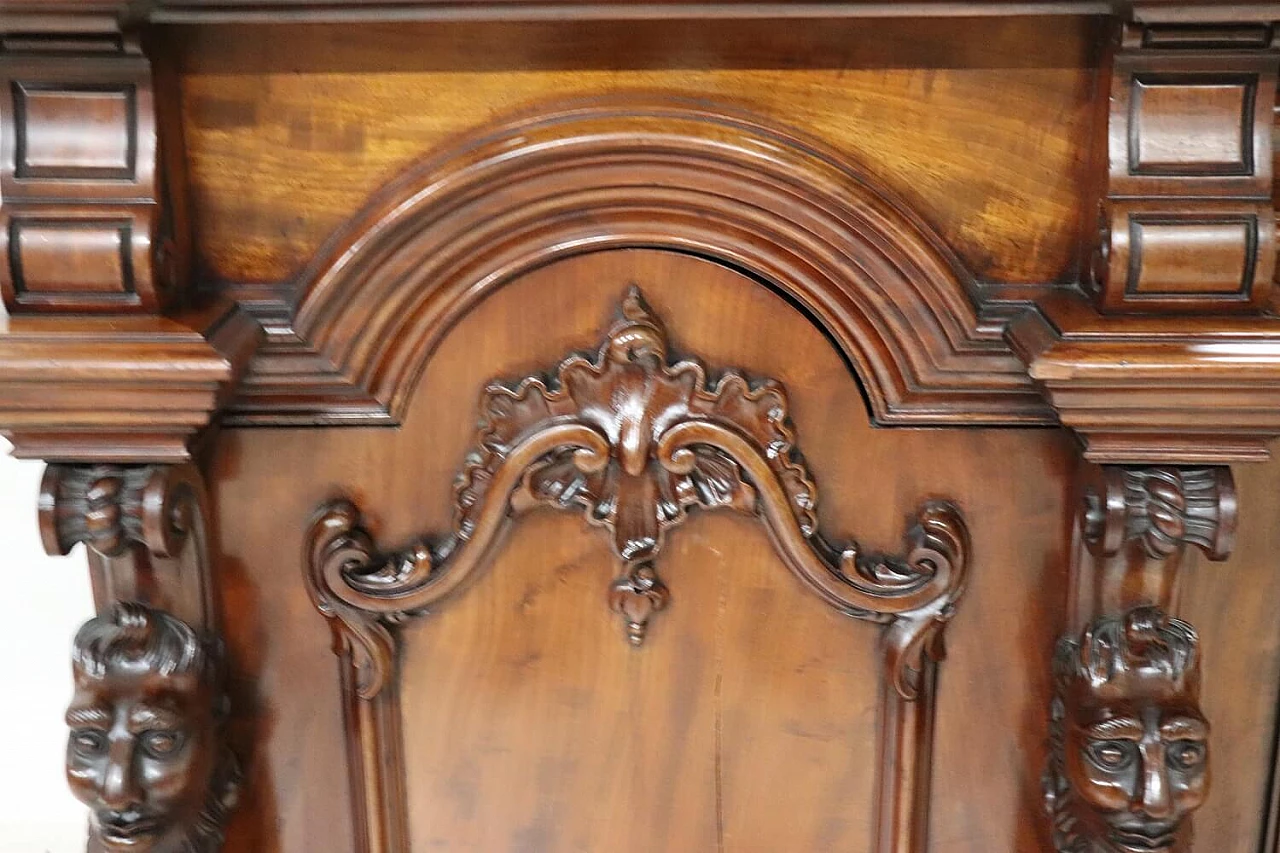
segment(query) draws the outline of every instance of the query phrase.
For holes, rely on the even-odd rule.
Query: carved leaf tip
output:
[[[624,319],[632,321],[640,321],[652,323],[656,323],[656,319],[644,298],[640,286],[632,282],[623,298],[621,305],[621,314]]]

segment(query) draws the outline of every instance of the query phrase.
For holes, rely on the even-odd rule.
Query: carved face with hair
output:
[[[192,628],[174,617],[139,604],[120,604],[83,625],[74,642],[75,692],[66,716],[70,731],[67,753],[67,777],[74,794],[91,809],[91,851],[136,851],[140,853],[200,853],[214,849],[221,840],[220,824],[235,795],[235,769],[220,750],[218,734],[222,716],[216,663]]]
[[[1203,803],[1209,784],[1207,742],[1208,726],[1199,708],[1199,668],[1196,632],[1187,623],[1171,618],[1155,607],[1138,607],[1119,617],[1104,617],[1091,624],[1080,639],[1063,638],[1056,653],[1051,764],[1046,779],[1046,797],[1054,819],[1054,845],[1064,853],[1148,853],[1173,849],[1182,820]]]

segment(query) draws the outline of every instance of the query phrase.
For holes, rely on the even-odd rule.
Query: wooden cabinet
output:
[[[98,610],[75,641],[67,778],[90,812],[89,850],[152,853],[568,853],[930,853],[1274,853],[1280,626],[1276,585],[1280,322],[1274,315],[1276,228],[1273,145],[1280,5],[1166,2],[710,2],[103,2],[7,3],[0,17],[0,285],[10,317],[0,332],[0,427],[20,455],[50,462],[38,509],[50,552],[87,547]]]

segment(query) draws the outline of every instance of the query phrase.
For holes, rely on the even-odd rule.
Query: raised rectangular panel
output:
[[[1129,172],[1134,175],[1233,176],[1252,175],[1255,169],[1255,154],[1252,142],[1254,101],[1258,75],[1231,75],[1196,77],[1160,75],[1135,75],[1132,79],[1129,157]]]
[[[1130,218],[1131,255],[1126,290],[1127,298],[1178,296],[1196,296],[1204,299],[1219,298],[1248,299],[1253,281],[1257,250],[1257,218],[1250,215],[1201,216],[1183,217],[1167,215],[1134,216]]]
[[[96,307],[138,304],[140,300],[136,291],[133,258],[133,221],[126,219],[95,220],[91,219],[19,219],[11,220],[8,227],[10,258],[8,278],[17,302],[29,304],[53,304],[91,309]]]
[[[137,159],[137,88],[126,83],[116,86],[63,86],[14,82],[13,99],[15,110],[15,177],[20,179],[81,180],[135,180]]]

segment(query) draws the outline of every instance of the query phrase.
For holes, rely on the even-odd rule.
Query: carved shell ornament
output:
[[[835,548],[817,532],[815,483],[796,447],[785,390],[776,380],[752,381],[731,370],[711,381],[698,360],[670,361],[666,331],[633,285],[595,358],[571,355],[547,378],[531,376],[512,385],[492,384],[484,391],[477,448],[467,459],[455,489],[456,515],[453,533],[438,540],[425,539],[397,553],[381,553],[360,525],[358,509],[341,500],[319,510],[308,538],[306,559],[316,603],[353,641],[361,696],[375,696],[391,668],[395,647],[387,625],[424,610],[459,588],[475,572],[509,518],[537,505],[582,509],[589,524],[608,530],[620,568],[608,589],[609,605],[623,617],[628,640],[641,645],[653,613],[667,606],[671,597],[656,567],[666,534],[685,520],[691,508],[728,508],[760,518],[789,568],[827,603],[855,617],[887,624],[885,651],[895,687],[907,700],[915,697],[924,656],[940,657],[939,628],[949,619],[964,584],[969,535],[956,508],[942,502],[926,502],[907,534],[907,552],[902,558],[862,553],[855,543]]]

